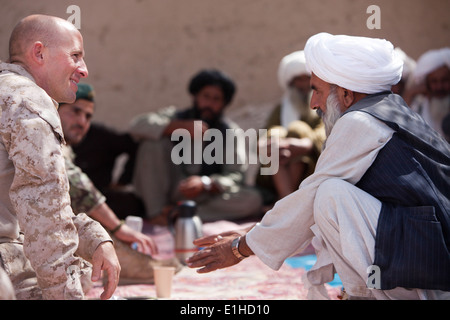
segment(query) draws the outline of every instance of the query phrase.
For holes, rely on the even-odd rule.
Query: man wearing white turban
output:
[[[311,92],[309,84],[311,73],[306,68],[306,64],[304,52],[303,50],[293,52],[285,56],[280,62],[278,70],[278,81],[280,86],[284,92],[279,110],[279,124],[286,128],[293,122],[301,117],[301,113],[305,113],[302,107],[303,105],[309,106],[310,92]]]
[[[418,60],[413,76],[413,84],[406,94],[405,99],[412,109],[421,115],[428,124],[439,133],[444,136],[443,119],[450,114],[450,47],[440,49],[426,51]]]
[[[260,146],[269,148],[267,144],[271,143],[273,137],[278,137],[277,143],[279,150],[279,170],[273,175],[257,175],[256,184],[261,188],[267,205],[271,205],[274,201],[284,197],[297,189],[302,180],[314,172],[315,165],[320,154],[325,135],[321,118],[308,106],[311,97],[310,78],[310,73],[306,68],[304,50],[293,52],[283,57],[279,65],[278,72],[279,85],[284,91],[280,102],[269,116],[266,125],[268,132],[267,139],[260,139]]]
[[[310,38],[305,45],[306,63],[312,73],[311,84],[313,91],[311,107],[323,115],[328,136],[314,173],[302,182],[298,190],[277,202],[261,221],[249,230],[232,232],[198,239],[195,244],[207,247],[189,259],[187,264],[202,273],[233,265],[253,253],[272,269],[279,269],[286,258],[302,251],[311,241],[316,250],[317,262],[304,278],[305,286],[309,288],[309,298],[327,298],[323,284],[332,280],[334,273],[338,273],[349,296],[370,299],[450,299],[450,201],[448,191],[450,187],[450,146],[415,113],[409,108],[401,97],[390,92],[391,86],[398,82],[402,73],[402,60],[395,52],[391,43],[385,40],[320,33]]]

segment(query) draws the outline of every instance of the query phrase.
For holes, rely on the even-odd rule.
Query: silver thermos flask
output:
[[[196,201],[187,200],[179,203],[174,209],[170,215],[170,221],[169,225],[174,237],[175,247],[175,253],[180,262],[184,264],[186,259],[194,254],[199,248],[193,244],[194,240],[202,236],[202,223],[200,218],[196,214]]]

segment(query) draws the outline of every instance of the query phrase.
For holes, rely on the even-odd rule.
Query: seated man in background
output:
[[[303,179],[310,175],[314,171],[317,160],[320,154],[325,135],[323,124],[319,116],[309,108],[309,104],[311,91],[310,86],[310,73],[306,69],[304,51],[296,51],[286,56],[281,60],[278,71],[278,79],[280,87],[285,91],[280,103],[274,110],[267,121],[268,140],[261,140],[261,143],[270,142],[272,137],[279,136],[279,170],[273,175],[257,175],[257,185],[263,189],[263,194],[270,192],[275,193],[275,197],[269,195],[274,201],[282,198],[296,190]]]
[[[442,125],[444,119],[450,112],[450,48],[441,48],[443,49],[430,50],[424,53],[418,60],[412,78],[413,84],[405,91],[405,99],[412,109],[421,115],[428,124],[441,135],[444,136]]]
[[[218,129],[223,138],[227,129],[237,129],[237,125],[224,117],[225,108],[232,100],[235,90],[234,82],[225,74],[217,70],[202,70],[193,77],[189,84],[189,91],[193,98],[193,104],[190,108],[183,110],[178,110],[174,107],[166,108],[160,111],[141,115],[134,119],[129,131],[140,143],[136,161],[134,177],[134,183],[136,191],[143,200],[146,207],[146,217],[156,223],[165,224],[167,214],[178,201],[188,199],[197,202],[197,212],[202,221],[211,221],[224,219],[229,220],[244,218],[260,213],[262,201],[258,192],[252,188],[244,185],[244,175],[247,168],[245,146],[234,148],[234,163],[206,163],[203,156],[200,164],[188,163],[175,164],[171,156],[174,144],[171,140],[172,133],[178,129],[184,129],[195,140],[197,135],[201,140],[206,129]],[[219,151],[225,157],[227,146],[224,142]],[[205,142],[201,143],[202,151],[209,145]]]
[[[138,145],[128,133],[120,133],[113,129],[101,124],[92,122],[85,136],[77,143],[71,145],[73,151],[75,155],[74,162],[90,179],[98,190],[106,197],[106,202],[109,206],[119,218],[124,219],[129,215],[144,217],[145,213],[145,208],[141,199],[137,197],[132,187],[132,176],[134,169],[134,163]]]
[[[162,264],[169,265],[179,263],[175,260],[165,261],[158,261],[149,256],[157,251],[154,241],[148,236],[129,227],[118,218],[105,201],[105,197],[94,185],[87,175],[73,163],[73,153],[70,146],[78,142],[82,139],[89,128],[94,111],[94,91],[91,85],[79,82],[75,103],[61,104],[58,110],[61,120],[63,131],[67,144],[63,150],[70,187],[71,206],[75,214],[84,212],[102,224],[105,228],[109,230],[114,240],[114,245],[120,263],[122,267],[119,284],[144,283],[153,283],[153,266]],[[137,246],[137,251],[133,250],[130,246],[134,242]]]

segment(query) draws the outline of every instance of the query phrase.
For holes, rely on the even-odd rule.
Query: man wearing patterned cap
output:
[[[313,91],[311,107],[323,116],[327,133],[326,145],[319,159],[314,174],[304,180],[297,191],[277,202],[261,221],[247,232],[230,232],[197,240],[196,245],[209,246],[189,259],[188,266],[201,268],[198,272],[206,272],[236,264],[246,256],[255,254],[270,267],[278,270],[286,258],[303,250],[311,241],[316,250],[317,262],[304,279],[310,298],[322,297],[327,294],[322,284],[331,281],[335,272],[339,274],[345,289],[350,297],[370,299],[448,299],[450,288],[450,223],[449,200],[450,146],[416,114],[406,104],[401,97],[390,92],[390,87],[399,81],[402,73],[402,60],[395,52],[391,43],[386,40],[321,33],[310,38],[305,45],[306,63],[312,73],[311,84]]]
[[[134,185],[138,194],[145,203],[147,218],[155,223],[167,224],[166,214],[178,201],[186,199],[196,201],[198,205],[197,213],[203,221],[213,221],[223,219],[237,219],[259,214],[262,204],[262,199],[257,191],[244,185],[244,178],[246,167],[245,162],[246,158],[245,146],[237,144],[233,149],[233,163],[214,161],[210,164],[202,157],[201,163],[186,163],[176,164],[170,155],[175,143],[171,141],[172,133],[178,129],[183,129],[188,132],[193,142],[196,136],[202,137],[206,130],[213,129],[218,130],[225,141],[226,129],[238,129],[238,125],[223,116],[226,106],[230,104],[235,92],[235,84],[223,71],[207,69],[199,72],[192,77],[187,88],[193,99],[193,106],[184,110],[178,110],[173,106],[159,111],[141,115],[134,119],[129,131],[140,143],[136,161],[134,180]],[[217,152],[225,156],[229,147],[224,143]],[[204,142],[201,147],[206,149],[208,144]]]

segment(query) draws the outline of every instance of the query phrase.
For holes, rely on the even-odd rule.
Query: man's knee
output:
[[[324,221],[331,219],[335,220],[336,215],[338,207],[338,201],[340,201],[348,195],[350,188],[355,188],[353,185],[341,179],[334,178],[330,178],[321,183],[316,192],[316,196],[314,202],[314,213],[315,223],[320,225]]]
[[[314,213],[315,223],[319,225],[323,222],[330,224],[331,221],[338,225],[340,220],[358,220],[358,217],[363,217],[364,221],[368,222],[372,225],[376,225],[377,220],[381,209],[381,202],[370,194],[350,183],[341,179],[333,178],[326,180],[318,187],[314,204]]]

